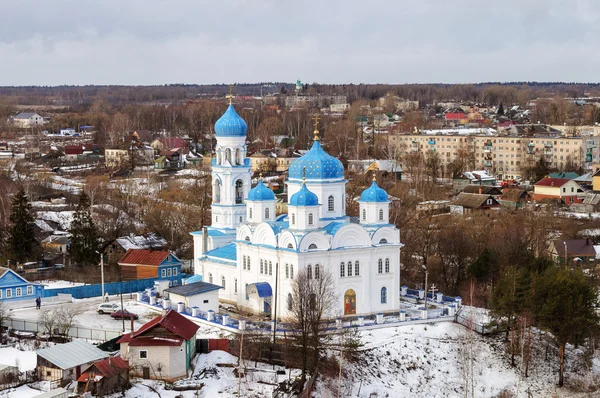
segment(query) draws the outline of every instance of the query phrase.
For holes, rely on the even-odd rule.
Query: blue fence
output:
[[[56,296],[59,294],[69,294],[74,298],[79,299],[83,298],[98,297],[102,295],[102,284],[92,284],[90,285],[85,285],[54,289],[44,289],[43,297],[49,297]],[[145,290],[146,289],[154,286],[155,281],[160,281],[156,278],[117,282],[104,283],[104,288],[106,294],[113,295],[123,293],[132,293]],[[177,281],[177,285],[181,285],[181,279],[188,276],[181,274],[175,277],[160,279],[163,280]]]

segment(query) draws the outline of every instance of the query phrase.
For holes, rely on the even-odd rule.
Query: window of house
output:
[[[22,296],[22,288],[19,287],[15,289],[16,291],[16,296],[18,297]]]
[[[313,215],[311,212],[308,217],[308,223],[309,225],[313,225]]]
[[[223,288],[224,290],[226,286],[226,281],[224,276],[222,276],[221,280],[221,284]]]
[[[139,353],[139,358],[142,359],[146,359],[148,358],[148,354],[147,350],[140,350]]]
[[[352,276],[352,263],[350,260],[347,264],[347,274],[349,277]]]
[[[2,291],[0,288],[0,300],[2,298],[3,294],[2,295]]]
[[[315,279],[319,279],[320,277],[320,266],[321,265],[317,264],[315,266]]]
[[[328,199],[328,210],[329,212],[333,212],[334,210],[334,198],[333,196],[329,196]]]
[[[378,262],[378,272],[379,274],[383,273],[383,263],[382,259],[379,259]]]
[[[381,290],[381,304],[386,304],[387,302],[387,289],[386,287],[382,287]]]
[[[389,258],[386,258],[385,261],[385,272],[388,273],[390,272],[390,263]]]
[[[354,266],[354,274],[355,276],[359,276],[360,274],[360,266],[359,261],[355,261]]]
[[[27,286],[27,295],[32,295],[33,293],[33,286]],[[1,298],[1,293],[0,296]]]
[[[236,277],[234,280],[234,293],[237,294],[238,292],[238,281]]]
[[[382,221],[384,220],[384,213],[383,209],[380,209],[379,212],[379,220]]]
[[[173,276],[177,276],[178,275],[178,271],[177,268],[173,268]]]
[[[571,192],[574,192],[574,188],[572,186],[571,188]]]
[[[166,277],[166,269],[162,269],[161,272],[161,277],[164,278]]]
[[[167,277],[171,277],[172,275],[172,270],[173,269],[169,268],[167,270]]]

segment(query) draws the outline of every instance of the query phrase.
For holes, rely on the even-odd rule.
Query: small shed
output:
[[[170,288],[165,290],[173,304],[180,303],[178,302],[184,303],[186,307],[198,307],[199,310],[205,312],[209,310],[216,312],[218,312],[218,293],[222,286],[200,281]]]
[[[78,379],[83,369],[85,369],[94,362],[107,357],[109,354],[99,349],[93,345],[81,340],[75,340],[65,344],[61,344],[36,351],[37,357],[37,371],[39,380],[46,381],[63,381],[67,382]]]
[[[95,362],[82,372],[77,381],[78,383],[77,390],[79,394],[90,393],[94,396],[104,396],[110,393],[122,391],[128,387],[129,383],[129,364],[119,356],[105,358],[105,359]]]
[[[69,391],[64,388],[58,388],[54,389],[51,389],[53,390],[41,394],[34,397],[32,398],[68,398],[70,394]]]

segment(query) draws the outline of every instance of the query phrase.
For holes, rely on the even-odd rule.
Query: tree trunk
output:
[[[562,387],[564,383],[564,368],[565,344],[561,344],[559,347],[559,360],[560,364],[559,369],[559,381],[558,383],[559,387]]]

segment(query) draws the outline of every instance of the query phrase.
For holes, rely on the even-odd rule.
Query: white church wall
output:
[[[346,182],[345,180],[336,182],[322,183],[312,183],[311,180],[307,180],[306,183],[307,188],[312,192],[316,194],[319,199],[319,203],[321,206],[319,212],[319,218],[327,219],[345,217],[345,188]],[[288,181],[288,197],[299,191],[302,185],[302,182],[294,181]],[[329,211],[328,204],[329,195],[334,197],[334,211]]]

